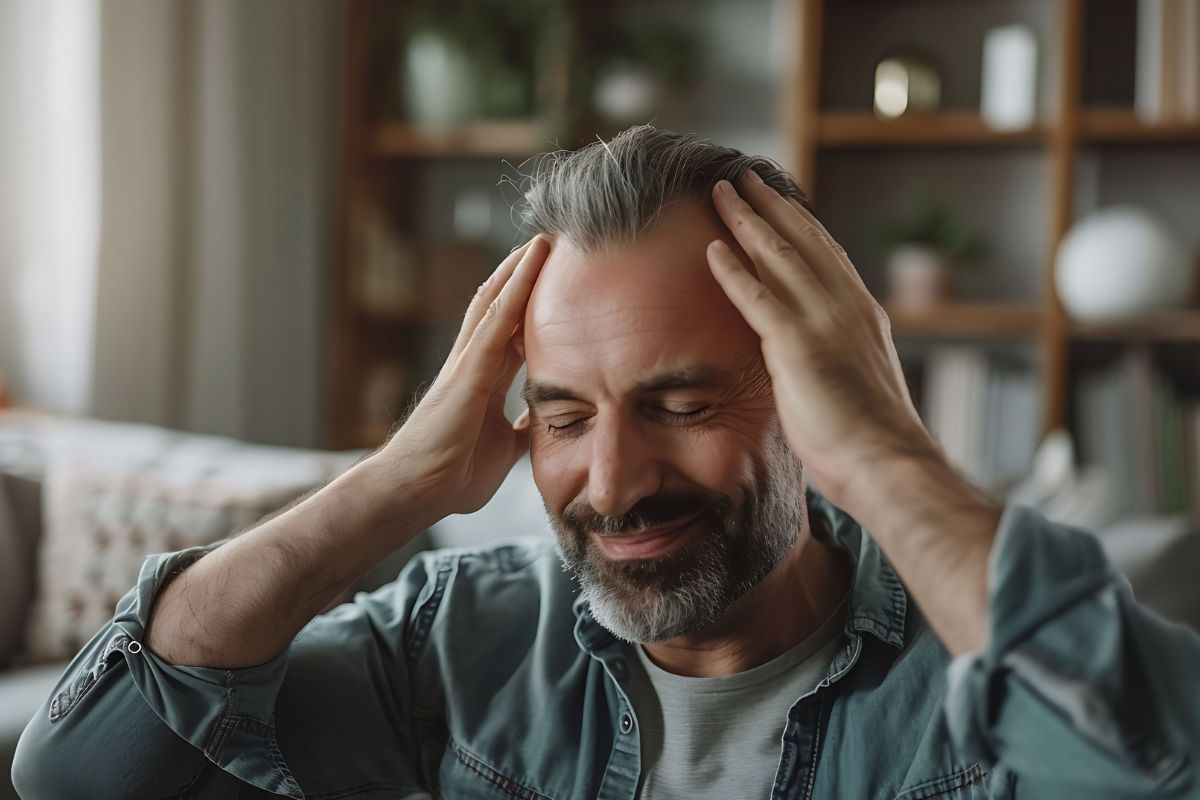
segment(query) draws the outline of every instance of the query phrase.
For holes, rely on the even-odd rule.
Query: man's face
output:
[[[711,209],[693,206],[678,210],[661,225],[632,244],[603,252],[587,252],[558,240],[539,277],[526,314],[524,340],[529,378],[524,391],[532,413],[531,463],[566,565],[579,579],[597,620],[620,638],[640,642],[662,641],[705,628],[774,568],[795,542],[803,517],[803,472],[783,439],[756,337],[710,275],[705,256],[707,243],[720,236],[738,252],[737,245]]]

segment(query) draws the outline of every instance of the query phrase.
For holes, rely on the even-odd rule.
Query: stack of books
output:
[[[1110,479],[1114,511],[1127,516],[1190,513],[1200,518],[1200,401],[1182,398],[1153,364],[1149,354],[1143,349],[1133,348],[1114,366],[1080,377],[1076,405],[1080,457],[1084,464],[1101,467]]]
[[[1149,123],[1176,122],[1200,122],[1200,0],[1138,0],[1135,91],[1135,107],[1139,117]]]
[[[1025,476],[1030,469],[1040,427],[1038,379],[1028,367],[972,347],[944,347],[931,352],[924,363],[923,415],[930,431],[939,441],[951,462],[969,478],[983,488],[1000,492]]]

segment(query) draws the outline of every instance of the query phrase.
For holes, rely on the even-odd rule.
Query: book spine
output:
[[[1137,13],[1135,83],[1135,111],[1144,122],[1158,122],[1162,113],[1161,100],[1162,78],[1161,74],[1162,58],[1162,22],[1163,0],[1138,0]]]
[[[1200,0],[1180,0],[1181,4],[1178,30],[1179,44],[1178,68],[1179,72],[1178,88],[1179,102],[1178,112],[1181,119],[1188,122],[1200,122]]]
[[[1180,117],[1180,48],[1181,34],[1180,23],[1182,0],[1161,0],[1159,71],[1160,110],[1159,119],[1166,122],[1175,122]]]

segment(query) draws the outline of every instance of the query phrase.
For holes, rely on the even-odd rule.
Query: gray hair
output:
[[[534,158],[531,172],[522,176],[522,199],[516,204],[521,226],[526,235],[548,234],[564,238],[584,250],[598,250],[610,245],[630,243],[657,223],[668,206],[679,202],[707,202],[714,184],[723,179],[734,182],[752,168],[770,187],[808,207],[806,195],[793,176],[772,160],[722,146],[695,134],[684,134],[658,129],[650,125],[637,125],[622,132],[608,142],[600,140],[575,151],[557,150]]]

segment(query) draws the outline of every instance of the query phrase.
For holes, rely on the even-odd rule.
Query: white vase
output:
[[[608,121],[621,124],[646,121],[661,101],[664,91],[660,81],[651,73],[644,68],[620,63],[608,66],[596,82],[593,99],[594,107],[601,117]]]
[[[1182,247],[1159,221],[1142,209],[1118,206],[1096,212],[1077,223],[1063,239],[1056,254],[1055,283],[1060,301],[1072,318],[1087,322],[1116,321],[1184,305],[1190,297],[1194,280],[1194,269]]]
[[[435,31],[427,30],[415,34],[408,42],[404,71],[406,114],[414,125],[432,131],[444,131],[466,122],[473,114],[476,107],[475,84],[469,55],[460,44]]]
[[[948,257],[938,249],[922,245],[909,244],[895,247],[889,254],[887,260],[888,286],[888,306],[903,310],[923,310],[943,303],[948,295],[950,269]]]
[[[1020,130],[1033,126],[1037,115],[1037,42],[1033,31],[1022,25],[1006,25],[989,30],[984,38],[981,95],[981,114],[990,127],[997,130]]]

